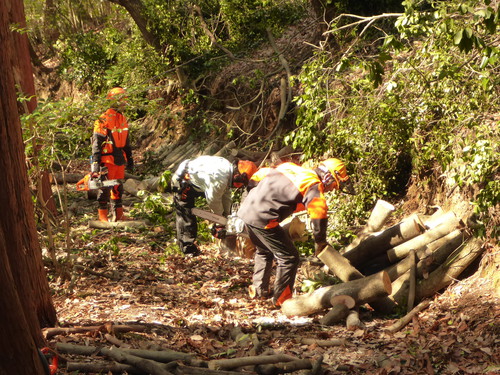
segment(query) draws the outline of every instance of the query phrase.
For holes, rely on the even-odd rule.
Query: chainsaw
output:
[[[192,213],[200,218],[205,219],[225,227],[225,235],[235,235],[248,236],[245,229],[245,225],[243,221],[235,215],[229,215],[227,218],[221,215],[216,214],[212,212],[203,210],[198,208],[192,208]]]
[[[100,189],[104,187],[111,187],[122,183],[122,180],[118,179],[107,180],[103,180],[96,178],[92,178],[90,173],[86,175],[80,180],[76,184],[76,189],[79,191],[85,191],[96,190]]]

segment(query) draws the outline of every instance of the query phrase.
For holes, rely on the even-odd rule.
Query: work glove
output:
[[[214,224],[211,229],[211,233],[215,238],[219,239],[223,239],[226,237],[227,233],[225,226],[218,224]]]

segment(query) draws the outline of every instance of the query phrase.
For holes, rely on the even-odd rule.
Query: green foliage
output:
[[[295,101],[297,105],[297,128],[285,137],[286,142],[303,150],[305,158],[338,157],[346,161],[349,173],[353,176],[358,195],[351,197],[335,195],[329,197],[330,207],[336,211],[329,231],[334,238],[340,240],[348,235],[349,224],[363,219],[376,200],[402,194],[410,178],[424,178],[431,170],[446,171],[446,175],[460,187],[477,186],[481,189],[473,202],[481,223],[488,223],[487,212],[498,203],[498,183],[494,177],[498,172],[498,139],[495,122],[487,119],[484,113],[496,113],[499,102],[499,86],[498,37],[494,34],[499,21],[499,11],[491,7],[489,2],[470,0],[465,2],[430,2],[404,1],[405,13],[395,21],[398,33],[388,26],[383,43],[378,44],[379,55],[366,57],[364,45],[372,45],[373,36],[356,40],[356,48],[352,45],[335,48],[351,51],[340,57],[328,50],[320,50],[303,68],[297,77],[301,90]],[[344,29],[330,31],[338,42],[350,43],[349,33]]]
[[[321,287],[330,285],[334,285],[340,283],[340,280],[336,277],[322,271],[318,271],[311,279],[306,279],[302,282],[301,289],[302,292],[307,293],[311,292]]]
[[[68,98],[57,102],[51,101],[40,101],[34,113],[22,115],[21,119],[23,126],[23,135],[26,146],[25,150],[29,159],[35,155],[33,147],[37,148],[36,152],[40,167],[49,170],[54,162],[65,162],[75,159],[88,158],[90,154],[90,138],[92,134],[93,123],[97,117],[98,103],[94,102],[74,102]]]
[[[135,205],[130,212],[134,216],[143,218],[148,220],[155,225],[161,225],[166,230],[173,234],[173,230],[171,226],[172,222],[173,209],[172,204],[172,196],[159,193],[150,194],[144,191],[139,191],[138,196],[142,198],[142,202],[133,204]]]

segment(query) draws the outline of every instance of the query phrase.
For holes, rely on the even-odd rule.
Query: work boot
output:
[[[199,248],[196,244],[192,243],[191,243],[183,246],[183,253],[187,256],[195,257],[200,255],[201,253],[200,249]]]
[[[124,215],[123,208],[124,207],[118,207],[114,209],[115,213],[115,216],[114,221],[126,221],[130,220],[130,218]]]
[[[98,209],[98,215],[99,221],[104,222],[108,222],[108,209]]]

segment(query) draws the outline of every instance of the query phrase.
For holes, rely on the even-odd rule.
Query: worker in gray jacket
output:
[[[245,160],[240,160],[233,164],[228,160],[222,157],[205,155],[183,161],[177,169],[172,179],[172,186],[175,193],[174,198],[174,204],[176,212],[176,221],[177,241],[182,253],[194,256],[201,254],[199,248],[195,242],[197,235],[197,223],[196,216],[190,211],[195,205],[196,197],[205,197],[209,208],[216,214],[226,217],[231,213],[231,187],[239,188],[247,185],[249,180],[257,169],[253,162]]]

